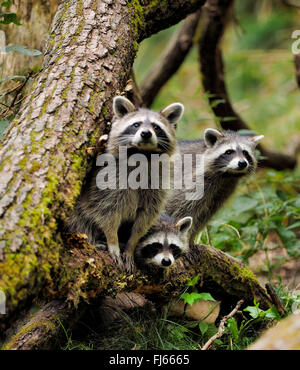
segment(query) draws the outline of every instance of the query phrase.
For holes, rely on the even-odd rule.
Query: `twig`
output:
[[[271,298],[273,303],[277,309],[280,314],[286,314],[286,311],[283,306],[272,285],[270,283],[266,283],[266,285],[265,286],[268,293]]]
[[[220,323],[218,330],[218,332],[207,341],[201,349],[202,350],[207,350],[215,340],[219,338],[223,335],[225,328],[225,324],[229,318],[233,317],[239,309],[240,307],[244,302],[243,298],[242,300],[238,301],[238,302],[234,309],[227,315],[223,317]]]
[[[19,85],[19,87],[16,92],[15,96],[10,105],[10,110],[14,105],[16,100],[19,94],[22,90],[26,84],[33,74],[33,73],[31,70],[27,75],[25,80]]]

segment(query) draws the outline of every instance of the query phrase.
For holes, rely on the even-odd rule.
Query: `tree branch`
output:
[[[217,333],[210,338],[204,345],[201,349],[202,350],[208,350],[209,348],[216,339],[220,338],[223,334],[225,329],[225,325],[229,318],[233,317],[239,309],[240,307],[244,302],[243,300],[239,300],[234,309],[227,315],[223,317],[218,328],[218,329]]]
[[[169,79],[174,75],[181,65],[193,45],[193,40],[199,20],[201,12],[199,9],[196,13],[189,15],[183,23],[179,30],[175,32],[168,45],[153,65],[140,85],[140,92],[143,100],[146,106],[151,106],[152,103],[160,90]]]
[[[58,317],[63,324],[69,322],[75,311],[80,316],[85,303],[91,302],[99,296],[113,296],[121,292],[132,292],[141,293],[146,296],[159,301],[169,301],[171,297],[178,296],[186,287],[187,281],[199,274],[197,289],[201,291],[209,292],[225,306],[235,304],[237,299],[242,299],[251,305],[256,298],[262,308],[269,308],[271,303],[265,289],[261,286],[252,272],[235,259],[221,251],[206,245],[199,245],[193,248],[189,256],[183,257],[167,272],[158,270],[150,272],[138,270],[131,276],[118,269],[107,252],[98,249],[88,243],[84,239],[75,234],[68,240],[72,247],[66,251],[62,264],[67,267],[64,273],[60,277],[60,284],[55,292],[51,292],[51,297],[55,296],[57,303],[51,302],[30,319],[30,323],[18,327],[14,334],[8,336],[5,348],[19,348],[26,349],[52,346],[53,338],[61,332],[61,326],[57,320]],[[73,308],[80,307],[77,311]],[[41,321],[44,325],[38,325]],[[66,303],[66,297],[69,304]]]
[[[201,74],[204,90],[208,95],[210,104],[215,116],[219,118],[221,127],[226,130],[229,129],[236,131],[243,129],[249,130],[248,126],[235,110],[234,110],[230,101],[225,82],[224,66],[220,44],[223,36],[226,25],[232,9],[233,0],[209,0],[203,9],[203,13],[205,14],[203,27],[202,36],[199,42],[199,58],[201,70]],[[259,161],[260,166],[273,168],[277,170],[290,169],[294,169],[297,163],[296,158],[288,155],[268,150],[263,145],[259,145],[258,148],[264,158]]]

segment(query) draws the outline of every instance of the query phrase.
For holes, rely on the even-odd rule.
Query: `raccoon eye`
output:
[[[234,150],[226,150],[225,153],[226,155],[230,155],[234,153]]]
[[[160,130],[160,126],[156,124],[152,124],[152,127],[153,125],[154,130],[159,131]]]
[[[249,155],[248,151],[244,150],[242,152],[244,156],[247,156],[245,157],[249,156]]]
[[[176,246],[175,244],[171,244],[170,247],[170,248],[172,251],[174,258],[176,258],[180,256],[182,251],[181,251],[180,247]]]
[[[141,122],[135,122],[132,126],[136,128],[138,128],[141,124]]]

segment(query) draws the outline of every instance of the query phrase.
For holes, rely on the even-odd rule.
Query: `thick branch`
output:
[[[61,337],[66,334],[63,331],[71,329],[73,324],[75,324],[85,311],[86,305],[82,305],[80,308],[70,307],[65,301],[54,300],[41,307],[38,312],[33,315],[29,313],[23,321],[24,325],[14,329],[16,332],[9,336],[3,349],[8,350],[44,350],[56,347]]]
[[[208,94],[211,107],[214,113],[220,120],[221,127],[224,129],[230,129],[235,131],[243,129],[249,130],[248,126],[235,110],[234,110],[230,101],[226,86],[224,72],[224,67],[221,49],[220,45],[227,21],[231,11],[233,0],[209,0],[203,10],[205,15],[202,33],[202,36],[199,42],[199,59],[201,67],[201,74],[204,90]],[[296,158],[281,153],[270,151],[259,145],[258,148],[265,159],[260,160],[260,166],[273,168],[279,170],[296,168]]]
[[[166,48],[153,65],[140,85],[140,91],[143,101],[146,106],[151,106],[152,103],[160,90],[169,79],[174,75],[181,65],[193,45],[193,40],[200,16],[200,9],[197,12],[187,17],[178,31],[174,33],[174,34]]]
[[[270,301],[264,288],[262,288],[253,273],[236,260],[223,252],[209,246],[201,245],[194,248],[188,258],[182,258],[167,273],[163,272],[154,274],[139,270],[130,276],[119,270],[113,263],[107,252],[101,251],[83,240],[73,235],[71,241],[74,246],[65,254],[64,265],[68,267],[65,273],[61,278],[61,283],[56,294],[58,298],[67,297],[71,305],[67,306],[61,301],[55,304],[58,310],[52,310],[53,303],[49,304],[51,315],[47,306],[30,319],[30,323],[21,328],[11,337],[6,342],[6,348],[39,348],[39,341],[42,348],[46,347],[48,342],[50,346],[53,338],[62,330],[57,321],[57,316],[63,322],[68,322],[74,313],[74,306],[80,304],[82,308],[85,301],[90,301],[99,296],[115,295],[120,292],[137,292],[153,298],[159,297],[159,301],[169,301],[171,297],[178,296],[186,287],[186,282],[197,275],[200,276],[197,290],[211,292],[213,297],[222,301],[222,305],[235,304],[237,300],[243,299],[248,304],[252,304],[255,298],[260,303],[260,307],[266,308],[270,306]],[[45,319],[41,329],[34,329]],[[82,312],[80,307],[78,313]]]
[[[44,286],[49,291],[54,290],[57,283],[53,276],[58,276],[65,267],[61,263],[61,255],[64,248],[59,232],[59,224],[70,214],[75,200],[80,192],[82,182],[91,164],[86,149],[95,143],[96,138],[109,130],[105,123],[111,118],[111,98],[122,91],[129,77],[139,41],[155,32],[172,25],[201,6],[203,0],[151,2],[145,1],[146,5],[142,5],[137,1],[71,0],[61,2],[54,18],[47,46],[42,70],[34,85],[33,89],[20,110],[20,115],[11,124],[3,138],[0,153],[0,286],[7,296],[7,318],[16,307],[20,309],[27,298],[38,293]]]

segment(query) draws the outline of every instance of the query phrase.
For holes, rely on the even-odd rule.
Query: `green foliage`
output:
[[[200,300],[211,301],[215,301],[213,297],[212,297],[210,293],[204,293],[192,292],[190,293],[186,292],[182,294],[181,293],[180,299],[181,297],[184,301],[186,303],[192,306],[192,305]]]
[[[300,242],[297,238],[295,231],[300,225],[300,195],[297,191],[299,180],[299,175],[287,172],[266,171],[264,179],[254,180],[248,180],[239,195],[234,198],[231,204],[226,206],[214,219],[207,228],[207,232],[202,232],[199,239],[204,243],[210,242],[215,247],[237,255],[242,258],[243,262],[247,263],[250,257],[259,251],[264,251],[266,256],[266,269],[271,274],[273,269],[288,259],[298,258],[300,254]],[[288,257],[283,257],[279,259],[272,265],[268,258],[268,253],[275,248],[280,248],[286,250]],[[272,234],[278,236],[273,243],[268,242],[268,237]]]
[[[0,14],[0,23],[3,24],[7,25],[11,23],[20,26],[21,24],[18,20],[16,13],[11,12],[8,12]],[[1,7],[8,7],[12,5],[12,1],[10,0],[2,0],[1,3]]]
[[[7,25],[11,23],[15,23],[13,24],[20,26],[21,24],[18,20],[17,15],[15,13],[9,12],[8,13],[4,13],[0,14],[0,19],[0,23],[3,24]]]
[[[215,300],[211,295],[210,293],[204,293],[206,292],[199,293],[197,290],[196,285],[198,282],[200,276],[198,275],[197,275],[189,281],[187,283],[187,289],[191,289],[194,290],[190,292],[184,291],[180,296],[180,298],[184,300],[184,303],[186,303],[192,306],[192,305],[200,300],[209,301],[215,301]]]

